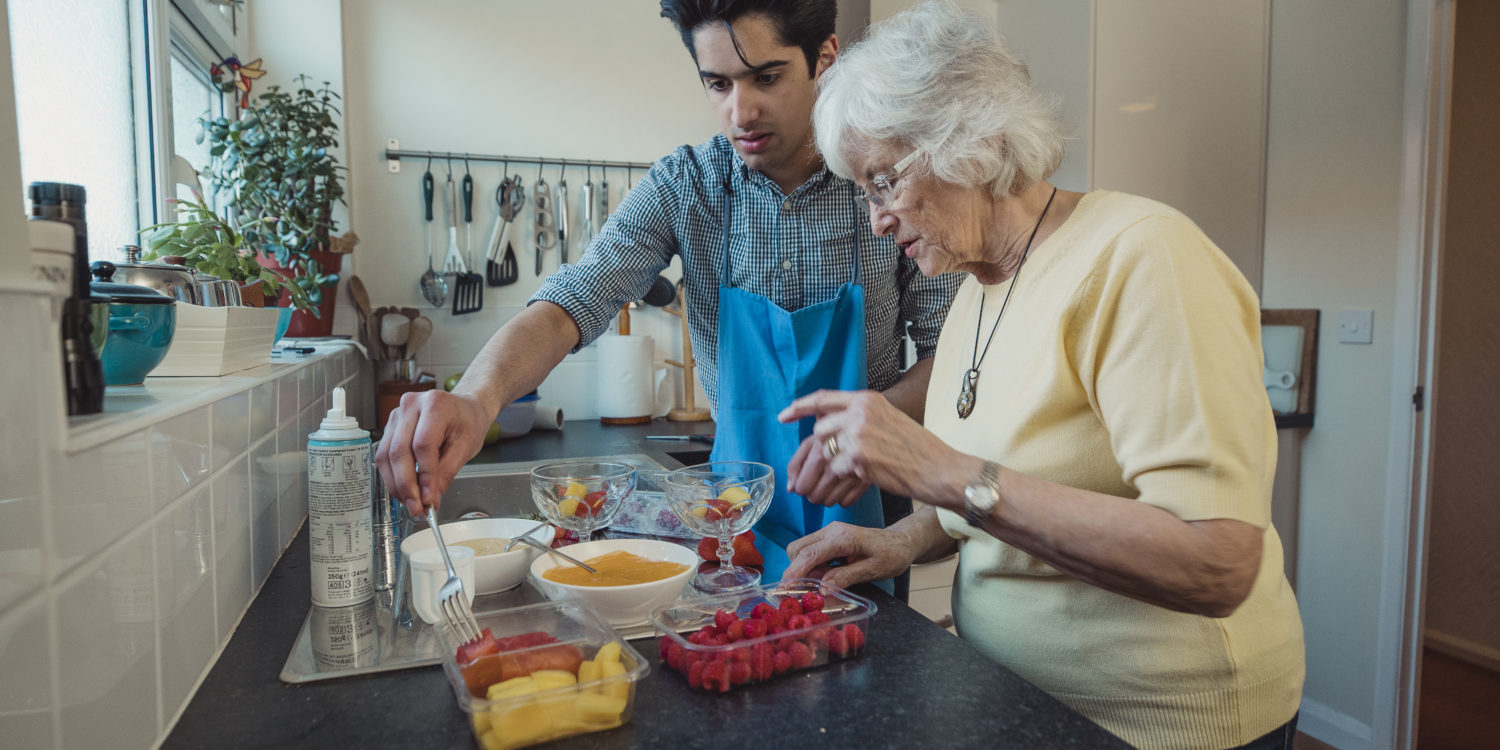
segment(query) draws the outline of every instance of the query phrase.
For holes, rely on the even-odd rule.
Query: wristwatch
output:
[[[990,461],[985,461],[978,477],[964,488],[966,519],[971,526],[980,527],[991,514],[999,501],[999,465]]]

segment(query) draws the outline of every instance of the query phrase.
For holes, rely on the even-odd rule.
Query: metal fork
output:
[[[463,588],[463,584],[454,567],[440,531],[433,506],[428,506],[426,510],[426,518],[433,533],[447,570],[448,577],[438,592],[440,609],[447,625],[465,644],[481,638],[481,630],[473,614]]]

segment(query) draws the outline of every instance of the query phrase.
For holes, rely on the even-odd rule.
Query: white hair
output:
[[[966,187],[988,186],[996,196],[1017,194],[1051,175],[1061,163],[1064,138],[1056,99],[1033,90],[1026,66],[1005,47],[991,21],[946,2],[933,0],[896,15],[874,27],[864,41],[850,47],[821,78],[813,114],[816,143],[830,170],[843,177],[853,178],[848,149],[855,148],[854,138],[899,143],[923,152],[927,169],[941,180]]]

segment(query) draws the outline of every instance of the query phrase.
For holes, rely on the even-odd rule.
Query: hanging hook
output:
[[[448,177],[451,181],[452,171],[452,154],[450,151],[447,156],[447,167]]]
[[[430,172],[433,155],[429,151],[427,158],[427,171]]]
[[[544,160],[539,159],[537,162],[538,166],[538,170],[537,183],[541,182],[543,177],[543,172]]]
[[[561,166],[560,170],[559,181],[565,181],[566,167],[568,163],[566,159],[560,159],[559,162]]]
[[[465,152],[464,156],[465,174],[468,175],[470,174],[469,154]]]

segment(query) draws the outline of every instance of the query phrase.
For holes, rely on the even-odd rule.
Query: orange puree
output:
[[[582,568],[571,565],[565,565],[545,571],[543,577],[551,581],[568,585],[589,586],[616,586],[636,584],[660,580],[676,575],[687,569],[686,565],[662,561],[654,561],[626,551],[615,551],[584,561],[598,571],[592,574]]]

